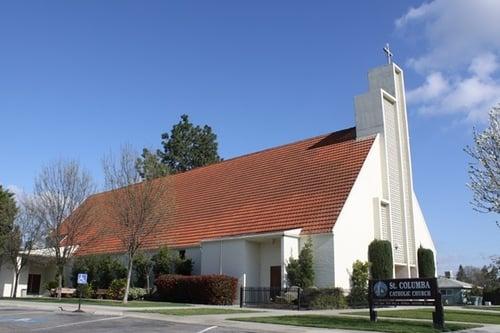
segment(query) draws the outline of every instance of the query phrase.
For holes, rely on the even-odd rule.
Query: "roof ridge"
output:
[[[308,141],[321,138],[336,133],[344,131],[355,130],[356,128],[355,126],[347,128],[341,129],[333,132],[329,132],[319,135],[314,136],[309,138],[302,139],[288,143],[279,145],[252,152],[237,156],[224,160],[218,162],[193,169],[181,173],[170,175],[175,176],[187,174],[193,172],[197,170],[206,169],[218,165],[224,164],[224,163],[251,156],[271,151],[280,149]],[[361,139],[367,139],[371,137],[364,137]]]
[[[227,160],[221,161],[221,163],[227,161],[235,160],[236,159],[246,157],[257,154],[263,153],[268,151],[280,149],[289,146],[297,144],[311,140],[316,139],[323,137],[325,137],[334,133],[355,129],[355,127],[352,127],[330,132],[308,138],[302,139],[292,142],[272,147],[266,148],[262,150],[257,151],[234,157]]]
[[[153,179],[152,181],[159,181],[166,178],[180,176],[190,174],[197,171],[205,170],[212,167],[236,160],[271,151],[285,148],[289,146],[296,145],[308,141],[321,138],[324,138],[330,135],[344,131],[349,131],[354,130],[357,128],[354,126],[326,133],[325,133],[311,137],[276,146],[271,147],[256,151],[237,156],[224,160],[211,164],[199,167],[179,173],[173,174],[168,175]],[[116,190],[120,190],[121,188],[116,189],[110,189],[99,192],[93,194],[88,197],[89,198],[102,195]],[[352,140],[360,141],[373,138],[376,135],[371,135],[364,137],[360,138],[356,137]],[[137,183],[135,184],[131,184],[122,188],[136,185],[141,183]],[[350,141],[349,139],[344,141]]]

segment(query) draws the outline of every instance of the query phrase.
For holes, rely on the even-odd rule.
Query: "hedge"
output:
[[[432,250],[423,248],[421,245],[417,252],[418,262],[419,278],[431,278],[435,277],[435,269],[434,254]]]
[[[301,306],[311,309],[343,309],[347,307],[347,300],[342,289],[340,288],[306,288],[301,294]]]
[[[370,243],[368,250],[368,259],[370,263],[371,279],[393,279],[393,265],[392,246],[390,242],[385,240],[375,240]]]
[[[189,303],[201,304],[224,305],[228,305],[233,304],[236,299],[238,281],[236,278],[224,275],[210,275],[192,276],[170,275],[160,275],[155,281],[159,298],[165,301]]]

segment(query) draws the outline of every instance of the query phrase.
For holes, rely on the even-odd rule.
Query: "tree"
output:
[[[152,261],[150,257],[146,255],[142,252],[135,255],[133,265],[135,270],[136,278],[136,283],[135,285],[141,288],[145,288],[149,293],[150,287],[150,275],[152,268]]]
[[[26,197],[21,200],[20,209],[5,242],[5,254],[14,269],[14,284],[12,292],[12,297],[16,299],[19,280],[19,275],[28,262],[34,248],[40,244],[41,229],[40,224],[33,216],[29,210],[32,205],[29,201],[33,199]]]
[[[370,244],[368,250],[368,259],[370,264],[371,276],[374,279],[392,279],[393,275],[393,264],[392,247],[390,242],[386,240],[373,240]]]
[[[89,255],[91,256],[79,257],[74,261],[71,278],[74,284],[76,284],[78,274],[84,272],[88,274],[87,281],[92,288],[99,289],[107,289],[111,285],[112,281],[125,278],[127,273],[126,269],[122,263],[118,260],[109,255]]]
[[[94,288],[108,288],[106,287],[96,286],[100,283],[95,282],[99,279],[97,277],[99,268],[98,267],[98,263],[99,259],[97,255],[90,255],[88,256],[80,256],[75,259],[72,266],[71,277],[72,282],[75,286],[77,283],[77,278],[78,274],[83,273],[87,273],[87,281],[88,285]]]
[[[149,180],[169,175],[171,172],[168,165],[162,163],[159,153],[154,153],[144,147],[141,157],[137,159],[136,166],[140,175],[142,179],[149,179]]]
[[[85,203],[86,199],[95,192],[95,186],[89,173],[80,166],[78,162],[70,160],[58,160],[42,168],[41,173],[35,178],[33,200],[29,201],[28,209],[40,226],[48,247],[54,256],[57,269],[58,289],[58,298],[61,299],[61,290],[63,283],[64,268],[80,246],[90,245],[93,240],[88,234],[88,230],[93,224],[92,205]]]
[[[490,265],[485,265],[481,268],[472,266],[459,266],[459,271],[457,275],[458,280],[460,277],[460,281],[466,282],[482,288],[486,290],[491,290],[496,288],[500,288],[500,259],[497,257],[492,257]]]
[[[175,273],[179,275],[183,275],[188,276],[192,274],[193,266],[193,261],[190,259],[186,259],[178,258],[175,263]]]
[[[170,134],[166,133],[161,134],[163,150],[157,150],[156,155],[147,149],[144,149],[141,158],[138,159],[137,166],[140,174],[143,179],[150,179],[163,176],[170,172],[175,173],[187,171],[199,167],[219,162],[221,159],[218,154],[218,148],[217,137],[210,127],[205,124],[203,127],[190,123],[188,115],[181,115],[181,121],[172,128]]]
[[[456,276],[456,280],[460,281],[465,282],[466,277],[465,274],[464,269],[462,265],[459,265],[459,267]]]
[[[349,297],[350,305],[356,307],[363,306],[367,305],[368,301],[368,289],[369,267],[369,263],[357,260],[353,263],[352,267],[351,282],[351,289]]]
[[[9,191],[5,189],[0,185],[0,261],[4,250],[5,241],[6,242],[13,227],[14,223],[18,210],[15,199],[14,198],[14,194]]]
[[[434,254],[432,250],[423,248],[424,247],[420,246],[417,252],[418,263],[419,277],[422,278],[431,278],[435,277],[435,267]]]
[[[313,265],[313,258],[312,241],[310,237],[300,251],[298,259],[290,258],[286,268],[287,276],[288,283],[292,286],[298,286],[302,288],[307,288],[313,286],[314,282],[314,277],[315,275]]]
[[[500,104],[491,109],[489,113],[489,125],[481,134],[474,130],[473,137],[474,147],[467,146],[465,151],[475,160],[469,164],[469,172],[470,182],[467,186],[472,190],[473,196],[472,204],[478,212],[492,213],[500,214]],[[500,226],[497,221],[497,225]]]
[[[175,258],[170,251],[166,246],[162,246],[156,254],[152,256],[152,267],[155,279],[160,275],[165,274],[170,274],[175,263]]]
[[[137,155],[129,146],[123,146],[117,160],[111,153],[103,159],[103,163],[106,187],[110,190],[109,195],[109,201],[110,216],[119,230],[116,235],[121,241],[126,253],[127,265],[127,279],[125,291],[122,302],[127,304],[133,267],[133,260],[135,256],[142,248],[146,240],[156,232],[159,224],[167,221],[171,206],[168,194],[168,179],[154,180],[147,180],[143,181],[136,167]]]

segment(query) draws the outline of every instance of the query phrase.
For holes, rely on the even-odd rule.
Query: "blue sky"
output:
[[[218,135],[221,156],[227,158],[352,126],[354,122],[353,97],[367,90],[367,70],[386,62],[381,48],[389,41],[395,55],[395,61],[405,69],[409,106],[409,118],[415,189],[437,246],[439,270],[455,269],[459,263],[480,265],[487,262],[490,255],[500,254],[500,230],[493,224],[498,217],[476,213],[470,208],[464,147],[471,142],[471,128],[484,126],[486,111],[500,96],[498,57],[500,53],[500,9],[495,1],[476,1],[473,7],[465,1],[438,0],[426,3],[415,1],[99,1],[0,1],[0,183],[29,192],[34,177],[44,164],[61,157],[78,159],[101,182],[101,156],[127,142],[138,148],[160,146],[160,133],[170,129],[184,112],[196,123],[211,125]]]

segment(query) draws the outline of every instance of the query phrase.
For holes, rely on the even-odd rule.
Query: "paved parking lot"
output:
[[[14,332],[18,333],[25,332],[104,332],[115,333],[158,332],[199,333],[227,333],[231,332],[248,333],[252,331],[241,330],[233,328],[224,328],[213,326],[205,326],[201,325],[176,323],[160,320],[154,320],[115,315],[96,315],[89,313],[78,313],[63,311],[51,311],[32,308],[25,308],[0,306],[0,333]]]

